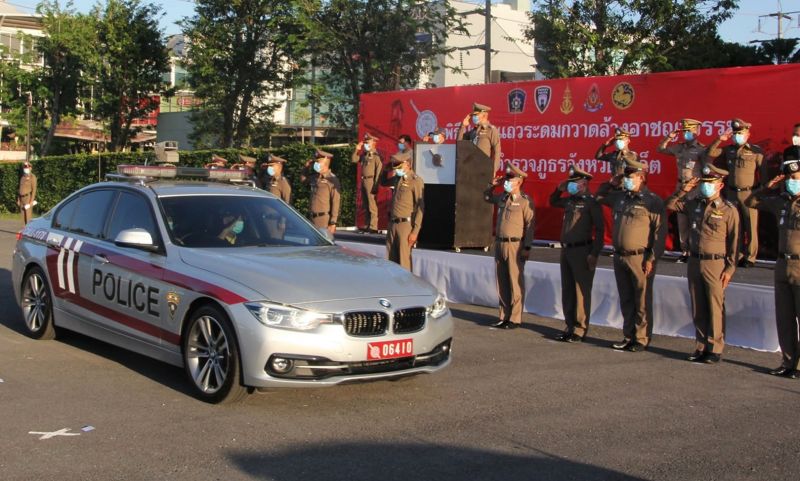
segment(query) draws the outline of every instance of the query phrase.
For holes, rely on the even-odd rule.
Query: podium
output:
[[[417,144],[415,152],[416,171],[425,180],[425,212],[418,242],[420,246],[438,248],[453,248],[458,252],[462,248],[481,248],[487,251],[493,240],[493,220],[494,206],[483,200],[483,191],[494,176],[493,161],[470,141],[458,141],[456,145],[450,144]]]

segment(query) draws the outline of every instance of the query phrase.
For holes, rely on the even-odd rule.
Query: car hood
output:
[[[383,297],[399,297],[424,295],[435,296],[437,292],[433,286],[394,263],[348,248],[337,246],[282,248],[261,247],[230,249],[198,249],[182,248],[181,255],[183,262],[193,267],[210,272],[260,293],[263,299],[293,305],[348,299]]]

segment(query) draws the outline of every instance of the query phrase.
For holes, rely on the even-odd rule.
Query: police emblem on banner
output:
[[[175,315],[179,302],[180,304],[180,296],[176,292],[170,291],[166,293],[166,298],[170,316],[173,320]]]
[[[508,105],[508,109],[509,113],[514,114],[518,114],[523,112],[525,107],[526,95],[525,91],[521,89],[517,88],[510,91],[507,95]]]
[[[620,82],[613,88],[611,99],[615,107],[621,110],[624,110],[630,107],[633,103],[635,99],[635,92],[633,86],[627,82]]]
[[[595,82],[590,88],[585,101],[583,105],[584,109],[589,112],[596,112],[603,108],[603,104],[600,99],[600,94],[598,85]]]
[[[534,89],[535,103],[538,111],[543,114],[547,109],[550,103],[552,95],[552,91],[551,87],[547,86],[541,86]]]
[[[572,96],[570,88],[567,86],[565,89],[562,100],[560,108],[561,112],[566,115],[570,113],[574,110],[574,106],[572,102]]]

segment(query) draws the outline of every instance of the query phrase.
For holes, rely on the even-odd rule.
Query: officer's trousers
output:
[[[727,188],[725,190],[725,198],[737,206],[740,216],[739,247],[740,258],[753,262],[757,261],[756,260],[759,245],[758,240],[758,210],[746,207],[743,202],[753,193],[751,191],[737,192]]]
[[[391,261],[397,263],[407,270],[412,271],[412,246],[408,243],[408,238],[412,231],[412,227],[410,222],[401,222],[399,223],[390,221],[386,238],[387,258]]]
[[[320,228],[327,228],[330,217],[328,213],[323,215],[310,218],[311,222],[313,223],[315,227]]]
[[[800,350],[800,341],[798,337],[798,316],[800,312],[800,260],[788,260],[779,258],[776,263],[774,274],[774,285],[776,324],[779,344],[782,354],[782,365],[794,369],[798,369]]]
[[[591,294],[595,271],[588,268],[587,258],[591,252],[592,245],[582,246],[562,249],[560,263],[562,295],[562,308],[565,318],[567,332],[583,337],[588,329],[591,310]]]
[[[696,339],[696,350],[718,354],[722,354],[724,347],[725,316],[724,307],[724,292],[720,278],[725,266],[725,259],[703,260],[691,257],[688,264],[687,273],[690,295],[692,302],[692,313]]]
[[[648,345],[652,331],[652,283],[655,273],[654,271],[649,278],[644,275],[643,266],[643,254],[626,256],[621,256],[617,254],[614,258],[614,270],[623,318],[623,334],[626,340],[633,340],[644,345]]]
[[[522,246],[522,241],[508,242],[502,242],[498,240],[495,243],[495,257],[496,273],[499,302],[499,319],[518,324],[522,322],[522,313],[524,305],[524,268],[526,259],[520,257]]]
[[[376,195],[372,193],[374,182],[372,179],[362,179],[361,190],[361,204],[365,217],[365,225],[372,230],[377,230],[378,226],[378,208],[376,199]]]

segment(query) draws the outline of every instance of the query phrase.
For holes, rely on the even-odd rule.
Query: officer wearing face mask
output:
[[[317,150],[314,158],[306,162],[301,181],[309,186],[310,190],[309,217],[313,224],[318,228],[326,228],[331,235],[335,234],[340,208],[340,196],[341,188],[339,179],[331,172],[330,165],[333,154],[319,150]]]
[[[351,157],[351,162],[360,164],[361,168],[361,208],[363,209],[365,218],[365,226],[362,231],[373,233],[377,232],[378,226],[378,207],[376,198],[378,191],[378,181],[383,165],[382,160],[377,151],[377,146],[378,138],[368,133],[366,133],[362,142],[358,143]]]
[[[457,140],[470,140],[486,155],[492,160],[495,173],[501,168],[501,154],[500,135],[498,129],[489,122],[489,117],[490,107],[474,102],[472,114],[466,116],[463,120],[457,135]],[[471,124],[474,128],[468,130]]]
[[[731,129],[720,136],[709,146],[707,154],[710,159],[718,159],[714,163],[721,167],[726,166],[729,173],[723,195],[739,209],[740,215],[741,232],[739,238],[740,245],[739,252],[740,258],[738,266],[747,268],[754,266],[758,250],[758,210],[744,206],[744,201],[750,196],[751,190],[757,186],[758,178],[766,178],[762,172],[764,155],[762,150],[759,146],[748,143],[751,125],[743,120],[736,118],[731,121]],[[733,137],[733,144],[720,148],[720,144]]]
[[[798,367],[800,360],[800,341],[798,337],[800,310],[800,161],[797,157],[784,160],[781,169],[782,173],[768,182],[766,186],[756,190],[745,202],[746,206],[774,214],[778,222],[778,255],[774,272],[774,285],[775,311],[778,339],[782,355],[782,361],[779,367],[770,371],[772,375],[789,377],[793,379],[800,378]],[[778,193],[777,189],[783,184],[785,193]]]
[[[706,146],[698,141],[698,134],[701,121],[686,118],[681,120],[681,129],[671,132],[662,140],[657,149],[659,153],[675,157],[677,163],[678,183],[676,190],[680,190],[681,186],[701,176]],[[682,255],[678,260],[679,264],[687,261],[689,252],[688,242],[689,230],[689,223],[688,216],[682,213],[677,213],[677,220],[680,244]],[[685,200],[693,199],[699,195],[698,188],[686,194]],[[672,142],[676,142],[672,145],[668,145]],[[677,140],[681,137],[682,141]]]
[[[445,140],[445,135],[441,128],[437,127],[435,130],[428,133],[423,137],[423,142],[428,143],[443,144]]]
[[[412,250],[416,242],[421,228],[424,211],[424,199],[423,195],[424,185],[423,179],[414,172],[411,165],[412,157],[408,152],[398,152],[391,157],[391,169],[386,169],[382,174],[380,180],[381,185],[393,188],[393,194],[389,214],[388,230],[386,240],[387,256],[390,261],[395,262],[411,272],[412,268]]]
[[[702,177],[678,185],[677,190],[666,202],[667,208],[687,216],[691,225],[688,241],[690,256],[687,273],[696,339],[694,351],[688,356],[688,361],[712,364],[718,363],[723,352],[725,325],[724,292],[735,271],[738,253],[739,215],[737,207],[720,196],[728,172],[709,163],[703,168]],[[690,197],[690,193],[698,191],[699,183],[699,193],[698,197]]]
[[[564,209],[561,237],[562,248],[560,261],[562,294],[562,309],[564,313],[566,325],[565,331],[556,336],[556,340],[573,343],[582,341],[588,330],[591,307],[591,295],[594,276],[599,254],[603,247],[604,235],[604,225],[601,206],[590,192],[587,184],[594,177],[576,166],[571,166],[569,178],[558,186],[549,199],[551,206]],[[563,197],[564,192],[569,193],[568,197]]]
[[[264,170],[263,183],[262,181],[263,188],[282,200],[286,203],[290,205],[291,197],[291,186],[287,179],[282,174],[286,160],[275,155],[271,155]]]
[[[37,187],[37,178],[32,172],[32,166],[28,161],[24,161],[22,168],[22,175],[19,181],[17,204],[20,208],[24,224],[26,224],[32,219],[32,209],[38,202],[36,201]]]
[[[610,163],[610,169],[612,176],[618,176],[624,174],[627,161],[638,161],[638,155],[636,152],[629,150],[630,138],[630,133],[620,128],[616,128],[614,137],[610,138],[599,147],[595,155],[596,159]],[[616,149],[606,154],[606,150],[613,145]]]
[[[244,222],[241,215],[235,215],[227,212],[223,217],[223,223],[224,227],[217,237],[221,240],[224,240],[233,245],[237,243],[238,237],[244,230]]]
[[[508,164],[505,175],[496,177],[484,192],[484,200],[497,206],[497,220],[495,246],[495,260],[499,305],[499,319],[491,327],[506,329],[515,329],[521,326],[525,292],[524,277],[524,267],[529,255],[533,240],[535,211],[533,201],[520,189],[527,175],[514,165]],[[503,185],[503,193],[494,194],[494,188]]]
[[[598,201],[612,209],[612,242],[614,250],[614,270],[623,318],[623,340],[612,345],[613,349],[637,352],[646,349],[651,338],[653,317],[652,286],[656,268],[656,262],[663,252],[666,229],[666,224],[663,220],[665,213],[663,200],[646,188],[646,164],[633,160],[626,160],[624,172],[601,185],[597,192]]]
[[[784,161],[789,160],[795,160],[800,159],[800,123],[798,123],[793,126],[793,134],[791,140],[791,145],[785,149],[783,153],[783,157]]]

